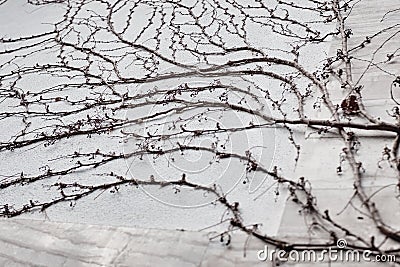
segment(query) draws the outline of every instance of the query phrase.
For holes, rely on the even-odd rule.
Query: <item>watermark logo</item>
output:
[[[338,239],[336,244],[337,248],[343,249],[347,247],[347,241],[344,239]]]
[[[294,250],[288,251],[280,249],[270,249],[266,245],[263,250],[259,250],[257,253],[258,260],[264,261],[295,262],[323,262],[327,261],[332,262],[363,262],[361,261],[370,262],[396,262],[396,255],[377,254],[370,250],[354,250],[347,247],[347,241],[344,239],[338,239],[336,243],[336,247],[330,247],[326,249],[318,250],[300,250],[302,251]]]

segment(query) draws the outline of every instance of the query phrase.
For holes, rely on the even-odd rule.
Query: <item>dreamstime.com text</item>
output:
[[[264,249],[257,252],[257,256],[260,261],[301,262],[322,262],[326,261],[335,262],[363,262],[361,261],[370,262],[396,262],[396,255],[385,255],[387,254],[377,255],[369,250],[360,251],[356,250],[346,249],[347,243],[345,239],[339,239],[336,244],[336,247],[330,247],[326,249],[322,250],[305,250],[299,251],[295,250],[287,251],[279,249],[269,249],[266,245]]]

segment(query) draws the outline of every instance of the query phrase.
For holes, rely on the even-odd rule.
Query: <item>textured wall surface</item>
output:
[[[218,240],[210,241],[207,232],[196,232],[117,227],[62,223],[33,220],[1,219],[0,224],[0,266],[7,266],[272,266],[272,262],[261,262],[257,260],[257,251],[265,247],[261,242],[251,239],[246,243],[247,235],[235,234],[229,247],[222,245]],[[295,176],[305,176],[313,183],[313,191],[317,197],[320,208],[329,207],[336,220],[352,226],[352,230],[362,235],[369,235],[376,232],[368,218],[359,219],[352,210],[336,204],[335,199],[349,199],[353,193],[353,181],[345,170],[342,176],[336,175],[336,168],[339,160],[338,156],[342,148],[342,141],[328,135],[324,137],[311,136],[302,141],[300,159],[295,172]],[[388,15],[382,22],[382,17],[387,10],[398,8],[400,4],[399,0],[365,0],[356,6],[347,22],[356,37],[349,40],[350,47],[358,43],[381,27],[392,25],[398,18],[398,13]],[[363,95],[367,109],[388,119],[386,110],[390,110],[395,104],[391,99],[389,90],[393,77],[383,74],[375,68],[370,68],[365,72],[369,62],[355,59],[353,67],[354,81],[364,86]],[[303,223],[303,216],[297,212],[298,206],[287,202],[279,227],[278,236],[296,239],[318,238],[318,234],[311,237],[308,221]],[[384,194],[377,194],[376,203],[380,204],[384,219],[393,226],[400,227],[398,203]],[[365,184],[372,192],[387,184],[395,181],[387,169],[366,169]],[[373,56],[376,61],[385,60],[388,52],[398,49],[398,43],[392,42],[380,50],[378,41],[364,50],[354,53],[355,57],[369,61]],[[383,135],[379,141],[369,141],[369,133],[359,133],[366,147],[365,151],[379,156],[383,145],[390,142],[392,136]],[[288,263],[287,266],[377,266],[377,263],[330,263]],[[339,105],[345,95],[337,82],[331,82],[329,86],[333,101]],[[359,154],[367,164],[371,165],[380,160],[364,153],[362,148]],[[330,52],[332,56],[341,45],[339,40],[332,39]],[[384,38],[396,32],[395,28],[376,38]],[[315,111],[320,118],[326,117],[325,110]],[[398,64],[393,64],[393,72],[398,71]],[[309,134],[307,129],[305,136]]]

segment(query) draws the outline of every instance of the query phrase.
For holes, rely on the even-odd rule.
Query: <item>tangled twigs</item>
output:
[[[349,248],[372,251],[377,255],[398,251],[397,245],[400,241],[398,226],[389,224],[376,199],[397,183],[396,193],[387,197],[397,202],[400,188],[400,161],[398,156],[400,128],[400,116],[398,102],[399,75],[398,71],[399,49],[394,44],[399,35],[400,22],[393,18],[399,9],[388,4],[390,10],[382,11],[380,24],[365,37],[349,22],[359,6],[368,1],[291,1],[279,0],[272,4],[261,0],[237,1],[223,0],[201,1],[148,1],[28,0],[24,6],[28,14],[35,14],[32,9],[61,7],[59,16],[52,22],[42,21],[41,26],[22,34],[11,31],[0,35],[0,121],[5,130],[0,134],[0,164],[1,215],[9,217],[56,208],[61,202],[74,203],[96,192],[120,192],[121,187],[173,189],[173,196],[180,194],[183,188],[214,195],[216,204],[225,208],[221,222],[228,229],[215,235],[229,244],[232,231],[239,230],[267,243],[286,250],[323,249],[333,245],[339,237],[350,238]],[[297,179],[284,174],[302,164],[303,149],[310,145],[302,138],[307,128],[322,137],[328,135],[343,145],[339,150],[339,166],[332,164],[332,183],[353,180],[352,196],[344,208],[354,208],[359,218],[368,218],[380,236],[359,233],[332,212],[333,207],[320,208],[311,172],[300,173]],[[242,216],[242,201],[229,202],[229,194],[223,183],[263,191],[263,197],[274,187],[273,198],[294,203],[307,226],[309,236],[316,229],[325,235],[321,243],[294,242],[265,235],[260,223],[247,225]],[[372,77],[385,76],[391,81],[377,90],[388,95],[383,114],[368,106],[370,87],[366,81],[371,73]],[[318,146],[325,148],[321,160],[336,162],[338,155],[331,155],[330,142],[318,138]],[[38,193],[38,197],[15,200],[12,196],[41,185],[45,193]],[[370,177],[375,167],[391,182],[379,178],[378,188],[369,194]],[[274,147],[287,142],[286,152],[276,151],[280,161],[272,163],[262,156],[275,154]],[[327,42],[331,37],[339,43],[332,56],[326,57]],[[380,149],[373,149],[362,140],[366,134]],[[3,11],[10,7],[11,1],[0,1]],[[224,182],[206,180],[211,176],[222,177]],[[17,157],[27,159],[25,164],[17,164]],[[149,179],[138,180],[144,173],[151,174]],[[257,177],[263,177],[259,185],[253,186]],[[273,185],[262,186],[271,180]],[[288,160],[291,153],[296,155]]]
[[[168,187],[175,186],[191,188],[195,190],[205,191],[214,195],[217,202],[222,205],[228,210],[231,217],[227,221],[229,224],[229,230],[218,235],[223,242],[223,236],[237,229],[249,234],[266,243],[275,246],[288,252],[295,250],[299,251],[313,249],[311,250],[320,251],[335,246],[338,237],[330,231],[333,239],[326,243],[292,243],[260,233],[254,225],[246,226],[240,214],[240,206],[238,202],[230,203],[225,194],[219,192],[216,185],[209,187],[193,183],[187,180],[184,174],[180,180],[166,181],[159,181],[152,179],[148,180],[128,179],[122,176],[110,172],[109,176],[115,177],[117,181],[104,184],[94,185],[84,185],[77,183],[68,183],[58,182],[52,185],[60,192],[60,197],[54,199],[48,202],[41,202],[30,200],[30,203],[25,205],[20,209],[15,209],[7,205],[3,206],[1,213],[5,216],[12,217],[17,216],[23,213],[38,210],[43,211],[52,206],[61,202],[68,202],[72,203],[84,197],[86,197],[98,191],[103,191],[108,190],[112,193],[118,192],[121,186],[126,185],[137,187],[142,186],[151,186]],[[303,204],[305,209],[307,207],[311,213],[316,214],[342,231],[348,236],[354,237],[365,245],[348,244],[347,249],[352,249],[360,251],[370,250],[373,255],[384,255],[392,251],[384,251],[377,248],[367,242],[360,237],[355,235],[331,219],[327,211],[322,215],[314,208],[312,203],[308,202],[307,204]],[[299,190],[305,193],[308,199],[312,199],[311,191],[306,188],[304,180],[300,180],[299,183],[294,183],[283,178],[275,176],[279,183],[289,183],[293,193]]]

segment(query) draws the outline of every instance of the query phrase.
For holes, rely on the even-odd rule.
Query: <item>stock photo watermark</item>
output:
[[[385,254],[377,255],[370,250],[364,250],[360,251],[347,248],[347,241],[344,239],[338,239],[335,247],[331,247],[321,250],[303,250],[299,251],[295,250],[287,251],[280,249],[271,249],[267,246],[257,252],[258,260],[263,261],[296,262],[323,262],[327,261],[332,262],[396,262],[396,255]]]

